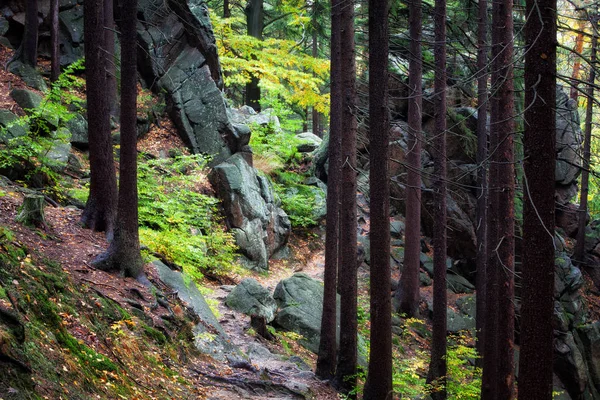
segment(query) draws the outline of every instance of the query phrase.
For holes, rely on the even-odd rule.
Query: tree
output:
[[[490,180],[490,204],[488,211],[492,217],[488,229],[488,249],[493,249],[489,255],[491,261],[488,265],[490,285],[485,292],[490,292],[486,300],[486,316],[490,322],[485,324],[486,334],[484,354],[484,366],[482,386],[482,399],[512,399],[514,395],[514,262],[514,200],[515,188],[513,136],[514,131],[513,54],[513,29],[512,0],[494,1],[492,32],[492,93],[491,122],[492,126]],[[488,351],[489,347],[494,347],[495,351]]]
[[[104,35],[104,21],[102,3],[93,1],[86,3],[84,10],[85,53],[87,106],[87,115],[89,130],[90,188],[88,199],[81,218],[83,225],[97,231],[105,231],[108,238],[113,238],[116,209],[116,198],[117,190],[111,139],[108,106],[106,94],[105,76]]]
[[[340,18],[341,66],[342,100],[342,161],[340,228],[340,262],[339,267],[340,311],[340,343],[335,382],[343,393],[348,394],[356,385],[357,359],[357,213],[356,196],[357,192],[356,169],[356,138],[357,130],[356,107],[356,79],[354,29],[354,2],[342,3]]]
[[[410,317],[417,315],[420,297],[419,290],[420,242],[421,174],[422,110],[422,53],[421,49],[422,31],[422,5],[421,0],[411,0],[409,8],[410,42],[409,77],[409,88],[410,98],[408,112],[408,127],[409,135],[407,161],[407,183],[405,191],[406,210],[405,251],[403,265],[403,272],[395,296],[399,304],[399,311]]]
[[[34,67],[37,65],[38,28],[39,24],[38,15],[38,0],[27,0],[26,3],[25,32],[23,42],[21,46],[22,50],[22,61],[27,64]]]
[[[339,259],[339,229],[341,165],[342,125],[341,58],[340,0],[331,0],[331,18],[332,22],[331,41],[331,92],[332,98],[330,116],[329,144],[328,149],[329,163],[327,185],[327,202],[324,280],[324,292],[320,342],[316,370],[316,375],[323,379],[332,379],[335,375],[337,348],[336,343],[337,323],[336,318],[337,306],[336,302],[337,294],[337,278]]]
[[[447,366],[446,362],[447,342],[446,336],[447,328],[446,250],[447,241],[446,226],[447,217],[446,198],[447,187],[446,180],[446,113],[447,109],[446,94],[446,0],[436,0],[434,9],[435,35],[434,53],[435,57],[434,108],[435,128],[434,151],[434,235],[433,239],[434,251],[433,326],[432,338],[431,359],[427,379],[428,383],[433,383],[438,389],[432,393],[433,400],[445,400],[447,396],[446,385]]]
[[[388,160],[389,160],[389,132],[388,89],[388,54],[389,50],[388,23],[389,2],[385,0],[369,0],[369,136],[370,168],[369,179],[370,191],[370,263],[371,267],[370,284],[370,305],[371,325],[370,354],[367,379],[364,391],[364,399],[382,400],[392,398],[391,298],[389,290],[391,284],[389,211],[390,183]]]
[[[140,250],[138,227],[137,157],[137,55],[137,34],[136,30],[137,12],[137,0],[130,0],[122,2],[121,47],[121,109],[120,126],[121,130],[120,141],[120,165],[118,203],[115,235],[107,251],[99,256],[94,262],[97,267],[104,270],[119,270],[126,276],[136,277],[141,273],[143,266]]]
[[[103,0],[104,4],[104,29],[105,41],[106,71],[106,85],[107,99],[110,112],[111,115],[118,115],[117,85],[116,72],[116,67],[117,59],[115,56],[115,33],[114,10],[114,0]]]
[[[525,57],[525,78],[524,187],[523,234],[523,248],[527,249],[522,256],[522,293],[519,377],[518,388],[519,400],[552,400],[553,356],[554,264],[555,159],[548,156],[555,154],[556,54],[556,0],[527,0],[526,5],[527,15],[531,16],[525,23],[526,52]]]
[[[477,71],[478,75],[477,126],[477,150],[476,161],[478,166],[477,177],[476,234],[477,242],[476,265],[476,332],[477,338],[476,347],[479,354],[483,354],[485,335],[484,323],[487,275],[487,261],[488,257],[486,236],[487,232],[487,197],[488,192],[487,171],[487,161],[488,153],[487,149],[488,135],[487,117],[488,97],[488,39],[488,5],[487,0],[479,0],[478,13]]]
[[[51,51],[51,76],[50,78],[52,82],[55,82],[58,78],[60,74],[59,34],[59,0],[51,0],[50,5],[51,45],[50,43]]]
[[[593,32],[592,37],[590,65],[590,69],[586,94],[587,99],[586,112],[586,117],[584,129],[583,168],[581,179],[581,185],[580,204],[578,212],[578,222],[577,239],[573,257],[575,261],[581,264],[585,263],[585,235],[588,212],[587,208],[589,188],[590,154],[592,134],[593,105],[594,101],[594,89],[596,74],[597,48],[598,39],[597,26],[597,16],[595,16],[592,25]]]
[[[244,10],[247,18],[247,34],[259,40],[263,40],[264,18],[264,9],[263,0],[249,0]],[[250,106],[259,113],[261,111],[260,102],[261,94],[259,84],[259,77],[255,74],[253,74],[249,83],[246,84],[246,105]]]

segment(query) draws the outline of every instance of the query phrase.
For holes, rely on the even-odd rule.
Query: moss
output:
[[[150,339],[154,340],[157,344],[162,345],[167,343],[168,341],[167,337],[161,332],[160,331],[145,324],[142,324],[142,328],[144,332]]]
[[[58,342],[70,351],[73,355],[77,357],[83,365],[88,365],[97,373],[104,371],[114,372],[118,372],[119,370],[118,366],[107,357],[97,352],[69,334],[64,331],[59,331],[56,336]],[[103,374],[99,374],[101,377]]]

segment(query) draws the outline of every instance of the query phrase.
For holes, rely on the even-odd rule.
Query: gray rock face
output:
[[[29,86],[42,91],[46,91],[48,89],[46,84],[40,72],[35,68],[31,66],[15,60],[9,64],[8,70],[12,73],[21,77],[25,83]]]
[[[247,278],[240,282],[230,293],[227,297],[225,303],[231,308],[250,316],[255,315],[264,317],[268,323],[274,320],[277,304],[267,289],[262,286],[254,278]]]
[[[140,73],[154,92],[166,92],[167,110],[177,127],[180,135],[186,144],[193,152],[214,155],[213,165],[223,161],[232,154],[240,150],[242,146],[228,118],[224,101],[219,90],[221,83],[221,72],[216,51],[216,46],[205,3],[195,0],[191,1],[177,0],[166,2],[159,0],[141,0],[139,6],[141,18],[137,28],[141,46],[144,50],[140,62]]]
[[[304,132],[296,135],[296,136],[301,142],[297,147],[298,152],[308,153],[318,149],[322,142],[322,139],[316,135],[311,132]]]
[[[0,129],[0,142],[5,142],[10,139],[21,136],[26,136],[28,127],[26,127],[16,123],[19,117],[8,110],[0,110],[0,128],[7,128],[5,129]]]
[[[557,157],[555,181],[561,185],[569,185],[574,183],[580,172],[581,162],[579,151],[583,141],[582,132],[580,126],[579,116],[575,102],[569,98],[566,92],[560,87],[557,88],[556,113],[556,129],[557,133],[556,137]]]
[[[286,244],[291,230],[290,221],[284,211],[280,209],[274,198],[272,190],[267,179],[257,175],[256,171],[247,162],[241,153],[237,153],[213,169],[209,178],[219,197],[223,202],[228,224],[235,234],[237,244],[242,252],[250,261],[250,267],[264,270],[268,270],[268,258]]]
[[[267,109],[263,110],[259,113],[249,106],[243,106],[238,109],[228,109],[230,118],[233,123],[248,125],[257,125],[261,127],[265,127],[269,126],[275,132],[281,132],[280,122],[272,109]]]
[[[13,89],[10,94],[11,96],[18,105],[25,110],[30,110],[39,107],[42,101],[42,97],[36,93],[32,91],[24,89]]]
[[[86,119],[80,114],[75,114],[73,118],[69,120],[66,124],[67,127],[71,133],[71,144],[76,147],[83,149],[86,149],[88,146],[88,124]]]
[[[280,281],[276,288],[273,296],[279,305],[279,310],[275,319],[275,323],[287,330],[299,333],[303,336],[301,343],[302,345],[313,352],[317,353],[320,339],[321,318],[323,305],[323,284],[302,273],[298,273],[287,279]],[[339,328],[339,295],[338,297],[338,330]]]
[[[240,353],[238,349],[234,347],[200,292],[194,283],[185,281],[183,275],[179,272],[172,270],[160,261],[154,261],[153,264],[157,271],[161,280],[175,291],[178,297],[192,308],[200,320],[194,329],[196,347],[202,352],[213,357],[220,360],[226,360],[228,355],[238,356]]]

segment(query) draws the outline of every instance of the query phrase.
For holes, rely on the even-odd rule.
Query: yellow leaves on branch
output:
[[[272,95],[277,95],[287,102],[302,107],[314,107],[323,114],[328,114],[329,106],[329,95],[321,92],[329,78],[329,60],[313,57],[303,52],[301,47],[295,42],[290,40],[269,38],[262,40],[243,34],[236,33],[245,25],[245,20],[241,17],[232,17],[224,20],[212,13],[212,20],[222,67],[225,74],[224,82],[226,86],[246,85],[253,76],[260,78],[260,87]],[[305,22],[299,18],[294,22],[298,23]]]

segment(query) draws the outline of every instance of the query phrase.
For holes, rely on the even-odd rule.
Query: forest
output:
[[[365,399],[600,400],[600,88],[597,83],[600,0],[99,0],[2,0],[0,10],[0,399]]]

